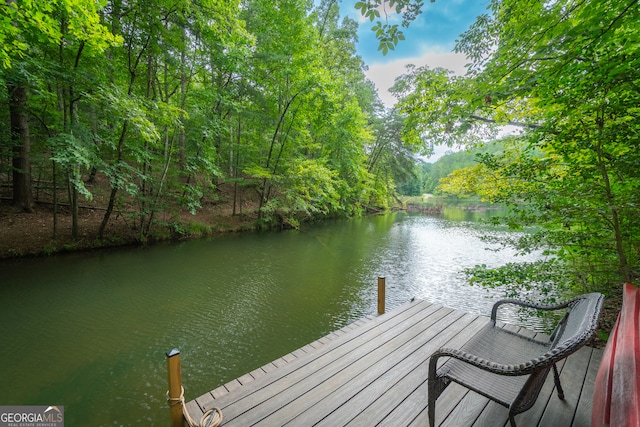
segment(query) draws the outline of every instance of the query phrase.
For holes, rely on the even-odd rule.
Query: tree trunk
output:
[[[71,196],[72,218],[72,236],[73,240],[77,240],[79,235],[79,222],[78,215],[79,211],[78,206],[79,201],[78,200],[78,190],[75,184],[73,184],[71,193],[72,197]],[[74,169],[71,173],[75,175],[77,173]]]
[[[238,202],[239,192],[238,193],[239,168],[240,148],[241,140],[242,124],[240,115],[238,115],[238,124],[236,136],[237,142],[235,160],[235,164],[233,167],[233,174],[231,175],[234,179],[233,200],[233,210],[232,215],[236,216],[237,212],[237,204],[239,207],[240,215],[242,212],[242,201]]]
[[[283,127],[285,117],[290,107],[296,98],[301,92],[296,92],[286,104],[280,116],[272,137],[268,154],[265,166],[265,169],[270,170],[272,162],[273,152],[281,132],[281,128]],[[263,178],[262,185],[259,191],[260,196],[259,209],[259,218],[262,219],[262,209],[266,204],[270,198],[271,186],[269,181],[267,178]],[[273,169],[274,174],[278,163],[276,160],[276,164]],[[278,155],[278,160],[282,152],[282,145],[280,152]]]
[[[180,120],[184,125],[185,119],[185,115],[184,111],[185,107],[187,90],[187,77],[185,69],[185,64],[187,63],[186,50],[186,35],[184,29],[181,34],[182,40],[181,60],[180,73],[180,91],[181,95],[180,106],[181,110],[180,115]],[[186,135],[184,126],[179,127],[179,163],[181,172],[186,170],[186,162],[185,147]]]
[[[53,200],[53,230],[52,239],[57,239],[57,235],[58,219],[57,215],[58,205],[57,191],[56,162],[52,160],[52,174],[53,190],[52,194]]]
[[[7,87],[9,96],[9,103],[11,130],[11,138],[13,145],[13,172],[12,176],[13,180],[13,202],[15,206],[25,212],[32,213],[34,205],[31,187],[30,144],[30,140],[28,116],[26,108],[27,100],[27,88],[19,84],[15,85],[7,83]]]
[[[603,152],[602,145],[604,129],[605,112],[603,106],[597,120],[599,128],[599,136],[598,141],[594,147],[597,157],[597,166],[601,174],[603,182],[603,188],[609,210],[611,216],[610,220],[614,235],[615,245],[618,258],[621,278],[623,282],[631,282],[631,272],[624,248],[624,242],[623,233],[619,216],[618,207],[612,187],[606,162],[606,158]]]
[[[77,240],[79,236],[79,220],[78,216],[79,212],[79,201],[78,199],[79,193],[76,182],[81,180],[81,174],[79,165],[74,165],[73,173],[74,175],[73,201],[72,220],[72,236],[74,240]],[[69,106],[70,123],[73,128],[78,119],[78,115],[76,105],[80,98],[75,96],[75,89],[73,85],[70,85],[69,90],[70,97]],[[76,54],[74,66],[74,72],[79,68],[79,62],[85,45],[85,41],[81,41]]]
[[[107,208],[104,216],[98,231],[98,238],[102,239],[107,225],[114,207],[118,190],[118,186],[112,182],[112,188]],[[122,129],[117,147],[117,151],[118,155],[116,163],[117,173],[120,174],[120,165],[122,161],[123,155],[122,151],[123,151],[124,140],[127,132],[128,123],[126,120],[123,124]]]

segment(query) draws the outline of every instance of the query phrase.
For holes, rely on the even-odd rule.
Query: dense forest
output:
[[[400,138],[399,116],[383,110],[373,85],[364,75],[365,65],[355,52],[357,22],[340,18],[337,0],[314,3],[305,0],[191,1],[110,1],[62,0],[47,2],[10,1],[3,5],[0,39],[2,123],[0,138],[0,166],[2,183],[14,206],[28,213],[38,202],[53,205],[52,216],[62,207],[73,213],[73,235],[78,234],[77,217],[81,204],[98,196],[104,213],[100,227],[92,232],[102,239],[115,211],[126,214],[144,242],[160,224],[159,213],[197,210],[217,197],[216,188],[222,185],[233,190],[233,214],[240,213],[243,195],[254,200],[260,226],[284,223],[291,225],[318,217],[355,215],[370,210],[385,210],[393,199],[395,179],[413,168],[413,155]],[[107,183],[106,195],[95,183]]]
[[[424,66],[410,66],[391,89],[400,101],[393,110],[383,108],[355,50],[357,22],[340,18],[338,1],[276,0],[112,0],[101,2],[82,0],[29,1],[7,0],[0,7],[0,74],[1,90],[0,177],[13,206],[25,212],[33,211],[36,201],[50,203],[53,223],[59,208],[69,209],[73,217],[72,235],[77,235],[77,217],[82,201],[100,197],[103,220],[93,233],[102,240],[115,212],[129,217],[143,242],[175,211],[197,211],[214,200],[221,185],[231,190],[235,215],[249,193],[254,197],[258,223],[265,226],[336,216],[347,216],[389,208],[400,192],[415,194],[434,189],[461,196],[472,194],[512,208],[504,223],[515,229],[536,226],[532,232],[508,243],[525,252],[542,249],[549,257],[535,264],[511,264],[493,271],[480,266],[469,272],[473,282],[493,286],[506,284],[516,291],[535,285],[538,289],[603,290],[637,278],[640,261],[640,36],[640,5],[637,0],[586,1],[490,0],[486,12],[457,40],[456,51],[470,59],[465,77]],[[425,7],[421,0],[367,0],[354,3],[376,32],[382,54],[388,54],[405,38],[403,31]],[[472,147],[496,139],[506,127],[520,130],[501,139],[499,149],[477,149],[472,160],[439,170],[420,161],[418,155],[429,153],[435,145]],[[102,182],[107,190],[97,194],[94,182]]]
[[[457,151],[449,150],[433,163],[418,157],[413,170],[402,179],[397,182],[397,189],[400,194],[407,196],[420,196],[424,194],[432,194],[444,196],[452,195],[459,198],[468,197],[481,197],[473,188],[466,192],[457,187],[451,188],[449,184],[451,178],[461,173],[460,171],[478,164],[480,156],[487,154],[499,154],[504,148],[503,140],[499,139],[482,144],[473,145],[468,149]]]

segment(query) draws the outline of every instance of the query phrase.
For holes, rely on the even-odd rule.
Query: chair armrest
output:
[[[555,351],[552,351],[540,357],[529,360],[521,364],[515,365],[506,365],[493,362],[482,358],[476,355],[461,350],[448,348],[441,348],[431,355],[429,363],[429,378],[435,378],[437,367],[437,362],[440,357],[451,357],[479,368],[486,371],[501,375],[512,376],[516,376],[527,375],[551,365],[557,361],[557,357],[551,357]]]
[[[514,299],[503,299],[494,303],[491,314],[491,319],[495,324],[498,309],[501,305],[506,304],[511,304],[518,305],[524,307],[547,311],[558,310],[563,309],[568,307],[573,300],[571,300],[555,305],[545,305]]]

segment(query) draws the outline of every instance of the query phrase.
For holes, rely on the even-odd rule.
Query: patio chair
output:
[[[598,293],[590,293],[575,298],[559,305],[547,306],[511,299],[500,300],[494,304],[491,314],[491,322],[459,349],[441,348],[431,355],[429,363],[428,392],[428,411],[430,427],[435,427],[435,401],[451,382],[455,382],[488,398],[508,408],[510,425],[516,427],[514,416],[531,408],[534,404],[550,370],[553,370],[555,385],[560,399],[565,400],[556,363],[578,350],[590,340],[596,331],[604,296]],[[567,309],[564,315],[547,342],[539,341],[496,326],[496,317],[499,306],[508,303],[543,310],[554,310]]]

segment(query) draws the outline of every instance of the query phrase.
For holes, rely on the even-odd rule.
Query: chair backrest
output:
[[[604,298],[603,294],[597,293],[590,293],[575,298],[568,302],[567,312],[553,336],[552,349],[561,347],[566,351],[565,347],[574,348],[578,348],[586,343],[596,332]]]

